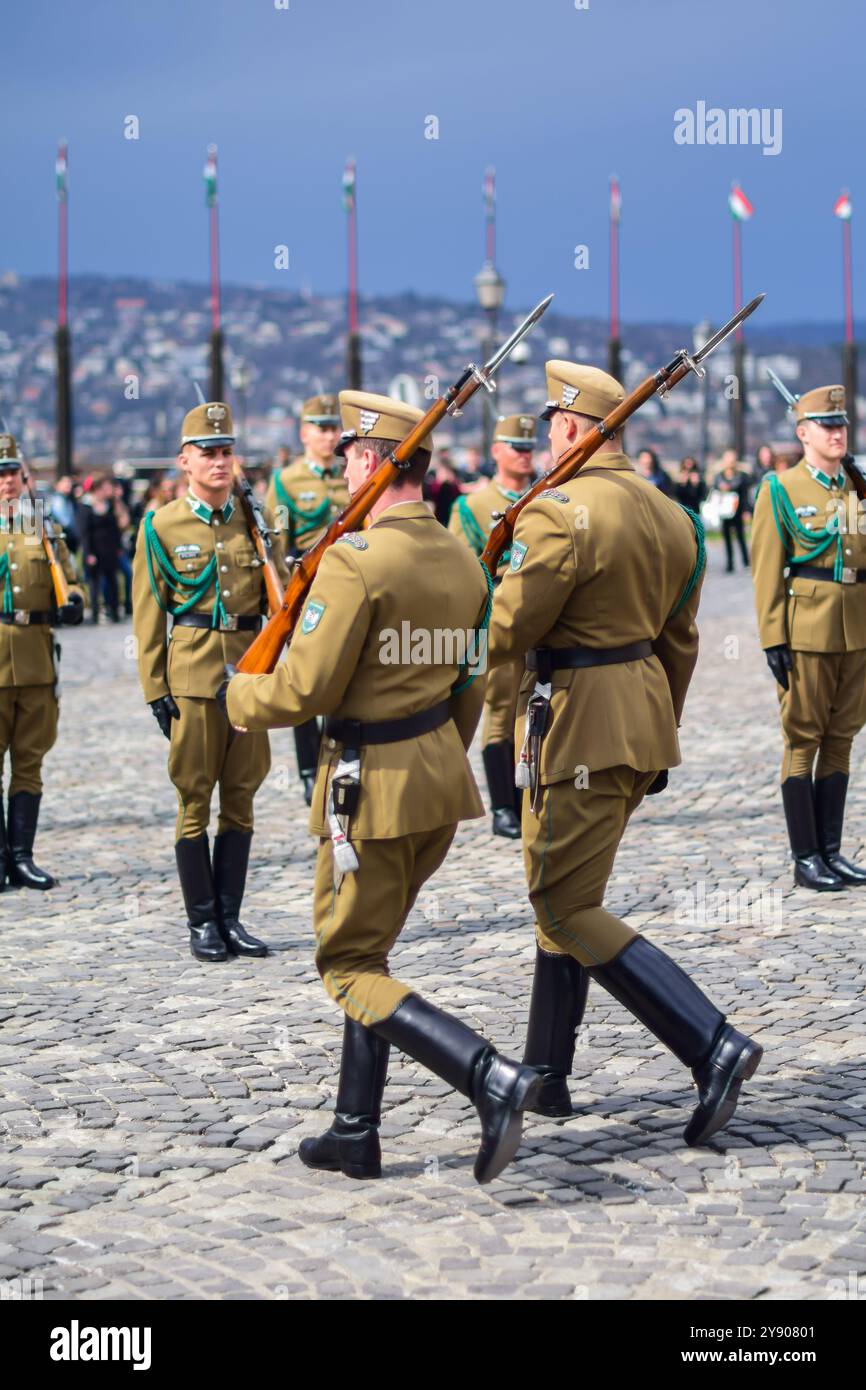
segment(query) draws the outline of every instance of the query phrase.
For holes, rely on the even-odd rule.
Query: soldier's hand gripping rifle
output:
[[[55,535],[53,519],[43,509],[43,516],[39,519],[39,506],[29,473],[22,463],[22,478],[25,492],[29,500],[33,516],[40,524],[40,537],[48,562],[54,593],[55,605],[58,610],[65,609],[70,603],[70,594],[69,585],[57,556],[53,542]]]
[[[847,453],[842,459],[843,466],[851,482],[858,499],[866,499],[866,478],[857,465],[853,455]],[[789,412],[793,412],[794,407],[800,397],[792,393],[773,370],[767,367],[767,373],[776,389],[785,401]]]
[[[273,556],[272,533],[268,527],[260,504],[240,463],[235,459],[233,463],[234,490],[237,497],[262,567],[268,605],[268,611],[271,616],[278,611],[283,601],[284,591]]]
[[[494,373],[547,308],[553,296],[549,294],[525,319],[482,368],[470,363],[455,384],[437,399],[419,422],[391,452],[330,525],[319,541],[303,555],[295,568],[279,608],[237,663],[236,671],[249,674],[273,673],[285,644],[290,638],[324,553],[344,534],[358,529],[376,501],[405,468],[424,439],[446,415],[455,417],[481,385],[490,392],[495,391]]]
[[[503,512],[490,533],[480,559],[491,576],[495,575],[502,554],[510,546],[517,518],[524,507],[543,490],[568,482],[607,439],[618,432],[635,412],[656,393],[665,395],[692,371],[701,379],[705,373],[701,364],[740,323],[752,313],[765,298],[761,293],[718,330],[698,352],[692,355],[682,348],[668,364],[639,384],[620,404],[558,459],[554,466]]]

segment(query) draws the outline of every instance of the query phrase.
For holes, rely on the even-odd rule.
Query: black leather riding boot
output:
[[[188,919],[191,955],[204,962],[221,961],[227,959],[227,950],[220,933],[213,876],[207,834],[192,839],[187,838],[177,841],[175,846],[178,874]]]
[[[819,848],[811,777],[790,777],[781,783],[782,798],[795,868],[795,884],[818,891],[836,891],[844,888],[845,884],[839,874],[832,870],[822,858]]]
[[[2,793],[2,788],[0,788],[0,892],[5,890],[8,871],[8,849],[6,833],[5,808]]]
[[[534,976],[523,1061],[542,1075],[542,1086],[534,1112],[552,1117],[570,1117],[573,1112],[567,1081],[572,1069],[577,1029],[583,1017],[588,993],[589,979],[587,971],[569,955],[546,952],[537,946]]]
[[[816,779],[814,783],[814,801],[818,843],[823,860],[834,873],[846,883],[857,885],[866,883],[866,869],[860,868],[843,856],[840,852],[846,798],[849,778],[847,773],[836,771],[825,777]]]
[[[477,1108],[482,1128],[482,1137],[474,1168],[475,1180],[484,1184],[499,1175],[515,1155],[520,1144],[523,1110],[535,1108],[542,1081],[535,1070],[499,1055],[492,1045],[461,1022],[431,1005],[416,995],[410,993],[388,1019],[373,1026],[377,1033],[471,1099]]]
[[[38,890],[47,890],[55,886],[56,879],[34,864],[33,851],[42,795],[28,792],[18,792],[9,797],[8,820],[8,843],[7,856],[9,881],[12,885]]]
[[[294,736],[299,773],[303,784],[306,805],[311,805],[320,749],[321,735],[317,720],[314,718],[294,727]]]
[[[238,830],[229,830],[215,836],[213,855],[213,872],[220,934],[230,954],[238,956],[261,957],[268,955],[267,945],[249,934],[238,919],[244,894],[252,835]]]
[[[617,999],[691,1070],[698,1089],[699,1103],[683,1135],[690,1146],[704,1143],[728,1122],[735,1110],[742,1081],[754,1075],[764,1050],[725,1022],[725,1018],[683,970],[644,937],[634,937],[611,963],[591,968],[589,974]]]
[[[481,752],[491,802],[493,833],[504,838],[519,839],[521,834],[520,820],[515,811],[514,763],[513,746],[509,742],[489,743]]]
[[[377,1034],[346,1016],[344,1024],[340,1077],[333,1121],[328,1131],[319,1137],[302,1139],[298,1152],[302,1162],[310,1168],[341,1172],[351,1178],[366,1179],[381,1177],[381,1154],[378,1130],[390,1048],[389,1043]]]

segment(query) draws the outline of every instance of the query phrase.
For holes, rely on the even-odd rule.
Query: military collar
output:
[[[845,481],[845,473],[844,468],[840,466],[838,473],[832,478],[820,469],[810,464],[806,463],[806,468],[815,481],[828,490],[833,486],[843,490]]]
[[[189,489],[185,496],[185,500],[191,512],[199,519],[209,525],[212,524],[215,509],[212,508]],[[217,509],[223,522],[228,522],[235,511],[233,498],[230,494],[222,509]]]
[[[321,480],[327,477],[336,476],[336,468],[332,468],[323,466],[311,459],[305,458],[304,462],[312,473]]]
[[[581,474],[594,468],[614,469],[625,471],[634,471],[633,465],[625,454],[621,452],[601,453],[595,452],[579,470]]]
[[[412,499],[405,502],[397,502],[393,503],[374,519],[370,525],[376,526],[384,522],[408,519],[435,519],[434,514],[423,500]]]
[[[493,478],[493,484],[497,490],[504,498],[510,502],[516,502],[523,494],[520,492],[514,491],[505,487]],[[531,486],[531,481],[527,486]]]

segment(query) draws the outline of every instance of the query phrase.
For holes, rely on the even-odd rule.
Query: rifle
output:
[[[547,308],[553,297],[549,295],[533,310],[481,368],[470,363],[455,383],[437,399],[423,417],[386,458],[330,525],[319,541],[302,556],[295,568],[278,610],[270,619],[236,665],[238,673],[261,674],[273,672],[285,644],[291,636],[310,588],[326,551],[345,533],[359,529],[375,502],[405,468],[424,439],[446,415],[454,417],[481,386],[491,392],[495,391],[494,373]]]
[[[238,460],[234,458],[233,465],[234,489],[263,569],[269,614],[273,615],[280,607],[283,600],[284,591],[274,559],[271,532],[267,526],[260,502],[256,497],[243,469]]]
[[[701,362],[746,318],[759,306],[765,296],[761,293],[736,314],[694,355],[682,348],[668,364],[642,382],[611,412],[559,458],[549,471],[545,474],[502,513],[492,529],[480,559],[490,575],[495,575],[502,553],[510,546],[517,518],[525,506],[542,491],[570,481],[585,463],[609,437],[617,433],[637,410],[656,393],[666,394],[692,371],[701,379],[705,374]]]
[[[842,464],[857,495],[858,499],[862,500],[866,499],[866,478],[857,464],[852,454],[845,454],[841,460]],[[799,399],[799,396],[792,393],[771,368],[767,367],[766,371],[774,386],[785,401],[790,414]]]
[[[48,527],[51,526],[53,533],[54,521],[46,513],[42,513],[41,540],[48,562],[53,588],[56,609],[59,609],[69,604],[69,585],[57,556],[53,541],[57,537],[53,534],[49,535]],[[28,471],[22,462],[22,479],[25,491],[30,502],[34,518],[38,518],[38,503],[33,485]]]

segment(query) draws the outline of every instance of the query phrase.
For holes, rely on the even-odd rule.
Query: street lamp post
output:
[[[699,456],[702,475],[706,468],[708,449],[709,393],[710,384],[708,361],[704,369],[705,373],[701,382],[701,419]],[[695,353],[699,352],[711,335],[712,327],[707,319],[695,326],[693,333],[693,342]]]
[[[504,300],[506,284],[491,261],[487,261],[474,279],[475,288],[479,304],[486,316],[485,334],[482,346],[482,361],[487,361],[494,351],[497,314]],[[490,392],[484,391],[482,406],[482,452],[483,466],[489,461],[493,430],[493,415]]]

